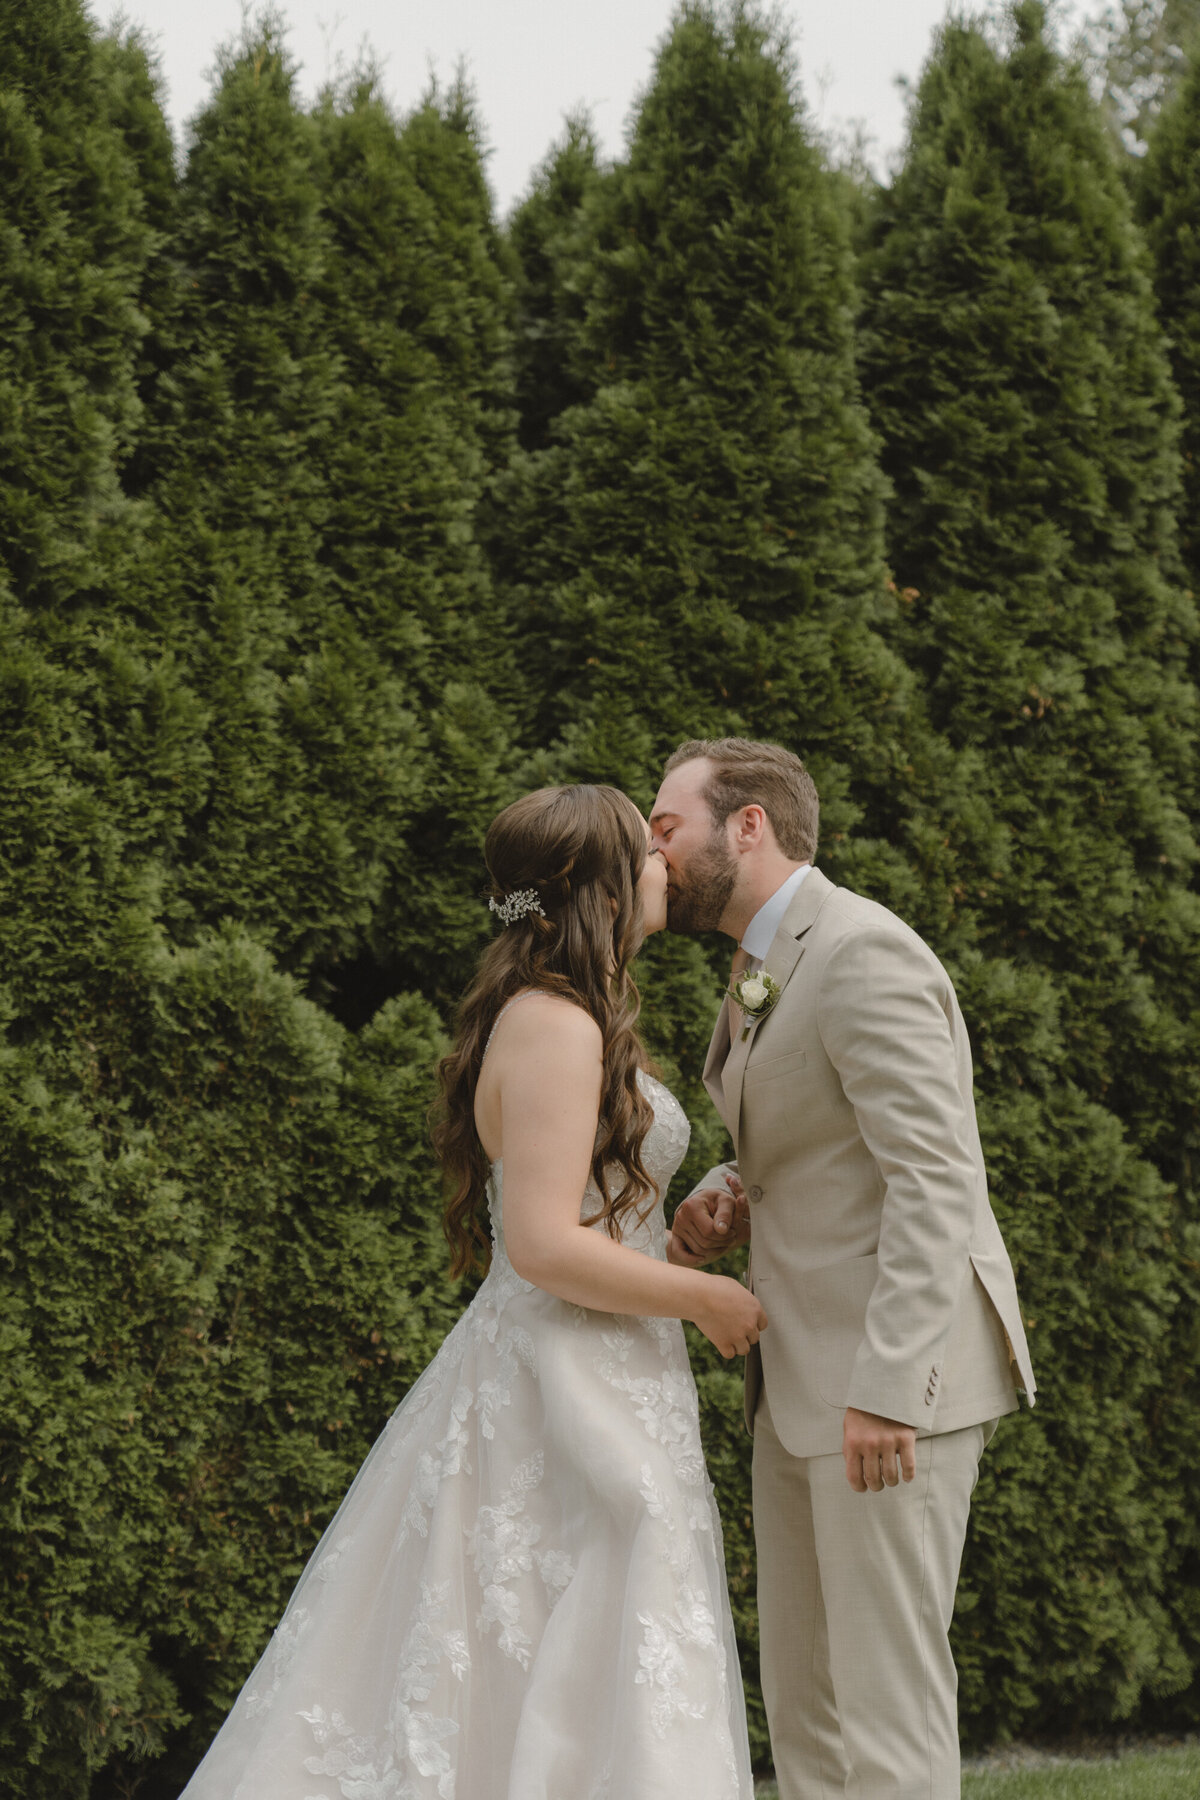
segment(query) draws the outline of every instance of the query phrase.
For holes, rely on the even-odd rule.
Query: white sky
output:
[[[501,215],[525,192],[532,172],[560,134],[564,115],[581,104],[589,108],[606,155],[619,155],[631,105],[651,74],[654,50],[676,8],[671,0],[279,0],[301,70],[301,92],[308,100],[330,75],[369,45],[383,63],[385,88],[402,112],[418,102],[432,69],[446,82],[462,58],[477,96],[490,153],[487,172]],[[780,0],[778,11],[792,25],[806,103],[817,124],[828,130],[862,120],[869,135],[873,162],[880,175],[903,142],[904,102],[895,78],[916,79],[949,0]],[[216,47],[237,35],[243,19],[243,0],[91,0],[92,14],[108,25],[116,15],[143,26],[158,46],[175,134],[207,98]],[[1069,23],[1099,9],[1078,0],[1060,0],[1059,11]]]

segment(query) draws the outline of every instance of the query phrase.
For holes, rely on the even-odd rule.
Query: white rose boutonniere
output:
[[[744,1041],[753,1026],[771,1010],[780,995],[781,989],[778,983],[766,970],[761,970],[741,976],[728,990],[729,997],[741,1008],[745,1021],[740,1037]]]

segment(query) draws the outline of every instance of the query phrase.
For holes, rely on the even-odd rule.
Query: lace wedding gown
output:
[[[490,1271],[465,1313],[383,1430],[295,1589],[281,1623],[181,1800],[751,1800],[752,1786],[741,1683],[725,1584],[719,1523],[701,1449],[696,1392],[679,1321],[608,1314],[573,1306],[519,1278],[504,1252],[501,1164],[493,1165],[489,1193],[494,1252]],[[649,1075],[642,1077],[656,1116],[642,1151],[660,1196],[688,1148],[688,1123],[673,1095]],[[667,1236],[660,1200],[642,1226],[627,1227],[624,1241],[662,1260]],[[580,1217],[594,1212],[598,1196],[590,1183]]]

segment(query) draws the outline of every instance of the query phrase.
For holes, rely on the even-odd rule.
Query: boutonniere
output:
[[[756,972],[742,975],[727,991],[729,996],[740,1008],[745,1018],[745,1023],[739,1037],[744,1041],[749,1035],[752,1026],[760,1021],[772,1008],[778,999],[781,992],[780,984],[763,968]]]

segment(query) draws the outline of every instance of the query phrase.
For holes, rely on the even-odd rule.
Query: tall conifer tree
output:
[[[459,943],[487,928],[462,873],[496,789],[494,738],[479,682],[438,686],[440,660],[477,662],[452,613],[485,628],[486,583],[470,543],[472,498],[485,481],[474,439],[504,442],[505,403],[464,398],[488,379],[503,392],[500,302],[489,323],[480,293],[497,274],[467,269],[465,179],[473,150],[457,102],[422,137],[425,177],[445,190],[425,207],[427,261],[405,271],[414,318],[435,347],[405,479],[420,521],[403,582],[388,561],[354,563],[352,544],[378,521],[346,519],[356,478],[343,457],[355,390],[380,374],[333,329],[335,231],[322,208],[314,130],[293,104],[287,60],[270,26],[227,56],[180,195],[150,69],[135,43],[97,40],[79,5],[42,0],[3,23],[7,233],[0,302],[13,329],[1,352],[20,413],[9,444],[0,694],[6,778],[0,1122],[0,1273],[6,1382],[0,1438],[2,1793],[25,1800],[84,1800],[99,1769],[112,1792],[175,1793],[262,1646],[290,1585],[382,1422],[451,1319],[424,1118],[441,1041],[429,999],[393,997],[394,972],[357,999],[372,1019],[353,1039],[301,989],[336,993],[339,963],[403,911],[386,897],[397,870],[421,894],[422,821],[452,750],[467,773],[433,836],[425,877],[458,831]],[[409,928],[409,963],[435,988],[425,898]],[[405,298],[391,294],[376,342],[387,340]],[[415,292],[434,255],[441,285]]]
[[[973,24],[947,23],[916,94],[905,165],[881,204],[867,278],[863,369],[895,494],[889,509],[890,551],[901,593],[892,638],[924,680],[935,720],[960,752],[981,758],[976,803],[995,819],[994,859],[962,868],[970,934],[989,960],[980,971],[963,955],[964,997],[979,1049],[984,1138],[1051,1402],[1006,1436],[986,1470],[960,1634],[966,1707],[989,1728],[1046,1704],[1099,1718],[1131,1712],[1147,1690],[1179,1689],[1194,1653],[1171,1623],[1171,1520],[1195,1513],[1194,1469],[1169,1461],[1162,1415],[1174,1403],[1160,1363],[1174,1309],[1184,1304],[1182,1223],[1196,1202],[1180,1149],[1195,1130],[1197,1081],[1188,1063],[1181,971],[1195,970],[1196,907],[1187,885],[1195,861],[1196,697],[1187,666],[1196,620],[1180,577],[1173,514],[1178,491],[1177,405],[1152,304],[1146,263],[1109,142],[1081,77],[1047,43],[1043,6],[1028,0],[1012,9],[1005,45]],[[1026,1543],[1026,1599],[1006,1574],[1016,1542]]]
[[[1150,245],[1155,289],[1182,406],[1183,481],[1179,507],[1180,540],[1187,581],[1194,596],[1200,593],[1200,39],[1193,38],[1191,55],[1155,127],[1135,186],[1138,208]],[[1185,1205],[1176,1227],[1187,1300],[1179,1310],[1168,1364],[1177,1369],[1193,1366],[1200,1327],[1200,1219]],[[1180,1613],[1195,1662],[1200,1666],[1200,1507],[1194,1507],[1176,1535],[1172,1579],[1176,1610]],[[1186,1468],[1200,1430],[1200,1404],[1195,1381],[1179,1383],[1162,1423],[1173,1439],[1173,1461]],[[1194,1197],[1199,1184],[1200,1132],[1194,1122],[1175,1147],[1181,1193]],[[1180,970],[1192,996],[1185,1064],[1200,1068],[1200,1013],[1194,998],[1200,987],[1200,970],[1194,960]],[[1192,1719],[1200,1715],[1200,1698],[1193,1687]],[[1193,663],[1200,675],[1200,655]]]
[[[88,1357],[99,1270],[90,1269],[80,1218],[93,1215],[107,1142],[78,1096],[95,1064],[90,1028],[102,1011],[121,944],[144,934],[154,873],[129,835],[125,770],[106,739],[104,713],[117,696],[108,615],[123,567],[138,554],[141,520],[120,486],[141,419],[137,383],[143,285],[155,239],[107,79],[121,52],[102,62],[93,29],[76,0],[38,0],[0,15],[0,704],[4,773],[0,786],[0,1071],[0,1288],[5,1374],[0,1419],[0,1581],[0,1784],[6,1794],[74,1800],[107,1749],[161,1736],[179,1715],[175,1695],[155,1666],[146,1631],[131,1618],[132,1567],[105,1488],[127,1474],[131,1398]]]
[[[627,160],[607,176],[580,180],[579,223],[557,237],[554,282],[579,322],[564,338],[558,366],[585,399],[558,414],[545,449],[517,460],[505,490],[498,553],[527,646],[536,697],[526,732],[532,744],[558,743],[561,766],[602,770],[643,790],[663,749],[694,731],[743,728],[805,747],[826,784],[832,829],[842,830],[864,802],[850,799],[847,757],[886,785],[894,726],[910,698],[904,670],[872,630],[883,601],[882,494],[871,434],[857,393],[852,332],[854,290],[846,227],[820,156],[807,134],[788,51],[753,9],[685,5],[664,44],[635,122]],[[514,221],[526,293],[544,275],[545,231],[526,229],[543,209],[544,180]]]
[[[1182,433],[1183,483],[1179,512],[1182,551],[1192,592],[1200,592],[1200,37],[1173,100],[1164,111],[1154,131],[1136,183],[1138,213],[1150,245],[1155,290],[1169,346],[1173,373],[1183,404]]]
[[[161,567],[149,570],[143,604],[160,613],[163,634],[182,655],[209,716],[202,742],[207,794],[176,854],[172,907],[178,924],[230,915],[261,931],[288,968],[305,972],[316,955],[352,954],[369,922],[385,874],[379,836],[384,821],[400,834],[421,779],[420,730],[396,676],[373,659],[332,601],[321,545],[331,503],[325,472],[344,397],[344,372],[319,294],[331,247],[314,172],[313,128],[294,102],[293,71],[279,28],[269,21],[221,58],[218,90],[197,119],[180,201],[177,258],[181,291],[155,392],[145,452],[158,469],[149,493],[166,523]]]
[[[355,1021],[408,980],[437,987],[433,940],[449,955],[477,946],[483,926],[474,898],[461,895],[461,864],[498,799],[500,747],[512,740],[492,699],[511,679],[475,534],[475,512],[512,427],[503,283],[494,252],[488,197],[466,95],[429,100],[399,129],[365,82],[341,104],[331,96],[311,121],[297,109],[286,45],[270,20],[223,61],[220,89],[199,120],[181,199],[178,250],[182,297],[167,302],[153,413],[157,437],[143,456],[161,471],[148,490],[170,522],[165,580],[211,717],[209,797],[179,860],[179,916],[211,919],[213,903],[266,933],[277,955]]]
[[[597,379],[588,373],[589,358],[579,356],[581,297],[573,283],[573,270],[585,248],[578,235],[585,226],[584,202],[600,180],[597,142],[588,118],[581,114],[568,120],[563,138],[546,158],[527,197],[515,211],[507,230],[516,265],[515,326],[516,383],[522,447],[535,450],[547,447],[553,422],[569,407],[591,397]]]
[[[0,23],[0,66],[5,116],[0,151],[4,239],[0,373],[4,394],[0,465],[0,551],[11,580],[30,603],[51,607],[85,596],[105,558],[104,540],[124,512],[118,474],[139,424],[133,360],[141,328],[136,306],[152,239],[131,158],[112,121],[90,26],[74,0],[35,0],[28,6],[6,9]]]
[[[320,555],[335,604],[369,640],[370,654],[403,675],[414,716],[422,722],[423,780],[404,839],[395,832],[385,887],[359,958],[340,978],[352,1011],[378,984],[423,986],[448,1003],[488,928],[469,870],[477,866],[482,830],[511,790],[515,672],[477,532],[477,520],[513,431],[507,288],[500,264],[470,98],[461,88],[428,96],[412,117],[398,124],[367,71],[317,110],[325,214],[333,249],[318,293],[342,369],[342,412],[323,454],[330,506]]]

